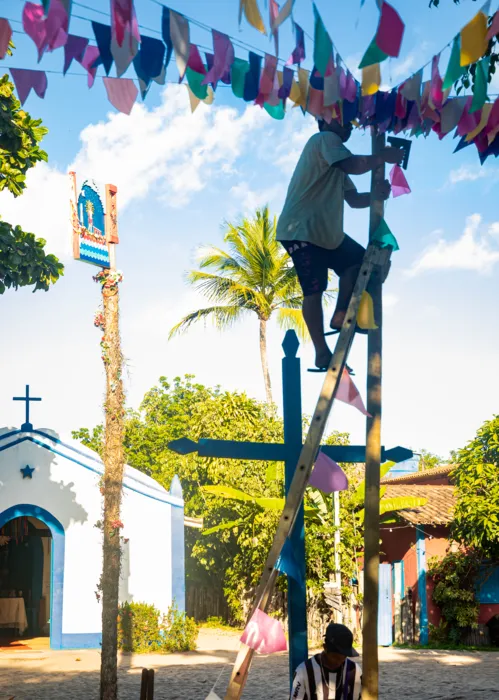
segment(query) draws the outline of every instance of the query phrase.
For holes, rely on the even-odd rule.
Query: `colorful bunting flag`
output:
[[[439,65],[440,55],[433,56],[432,63],[431,79],[429,101],[432,108],[441,109],[444,98],[443,87],[443,82],[439,70]]]
[[[119,47],[123,47],[126,37],[130,50],[133,47],[132,40],[141,41],[135,9],[133,0],[111,0],[111,9],[112,31],[113,36],[116,40]]]
[[[488,13],[490,9],[490,1],[488,1],[475,16],[461,31],[461,51],[460,62],[461,66],[466,66],[477,61],[483,57],[488,46],[487,37],[487,29]]]
[[[336,396],[336,399],[357,408],[362,414],[368,417],[372,417],[366,410],[359,392],[346,368],[344,368]]]
[[[12,36],[12,30],[10,24],[6,18],[0,18],[0,59],[4,59],[7,53]]]
[[[370,294],[365,290],[362,295],[357,316],[357,324],[361,329],[368,330],[376,330],[378,327],[375,321],[373,300]]]
[[[422,85],[423,71],[422,69],[419,71],[410,78],[403,83],[400,88],[400,92],[406,99],[411,101],[415,101],[419,107],[421,103],[421,93]]]
[[[257,0],[240,0],[239,17],[239,24],[241,24],[243,12],[249,24],[266,36],[266,31],[262,16],[258,7]]]
[[[111,26],[92,21],[92,27],[99,52],[99,56],[95,63],[95,68],[102,64],[107,75],[109,75],[114,61],[111,51],[111,41],[112,37]]]
[[[381,83],[381,73],[379,64],[375,64],[362,69],[362,82],[361,87],[363,96],[374,95],[378,90]]]
[[[189,57],[190,45],[190,39],[189,24],[186,18],[182,15],[172,10],[169,11],[170,19],[170,36],[174,49],[176,62],[179,73],[179,83],[183,80]]]
[[[26,1],[23,11],[22,19],[25,32],[34,42],[38,50],[38,60],[40,61],[43,54],[46,50],[51,51],[63,46],[67,40],[67,34],[69,23],[69,19],[68,14],[61,0],[53,0],[50,6],[47,17],[45,15],[43,6]]]
[[[466,104],[461,117],[458,124],[457,129],[457,135],[461,136],[465,136],[475,130],[478,125],[480,119],[480,115],[476,113],[471,113],[470,109],[472,101],[472,97],[470,95],[467,99]]]
[[[282,72],[278,71],[279,86],[278,97],[284,101],[290,96],[294,80],[294,74],[293,70],[287,67],[284,67]]]
[[[280,25],[291,15],[293,8],[295,0],[286,0],[286,1],[282,8],[278,13],[276,17],[271,22],[271,31],[275,32]]]
[[[293,578],[299,585],[303,585],[303,576],[301,575],[301,571],[293,551],[292,545],[289,539],[286,539],[278,559],[274,568],[281,573]]]
[[[235,58],[231,68],[231,81],[233,94],[237,97],[243,99],[244,97],[245,78],[250,68],[249,62],[239,58]]]
[[[107,93],[108,98],[112,105],[119,111],[128,115],[130,114],[138,95],[138,91],[134,81],[130,79],[126,79],[105,77],[103,80]]]
[[[378,64],[384,61],[388,58],[388,54],[384,53],[379,47],[376,42],[376,36],[371,42],[366,51],[359,65],[359,70],[372,65]]]
[[[171,36],[170,19],[170,11],[168,7],[163,7],[162,18],[162,38],[166,46],[165,69],[167,68],[170,62],[173,51],[173,44]]]
[[[253,101],[257,98],[259,92],[259,88],[261,68],[262,58],[261,56],[250,51],[249,54],[249,69],[246,74],[245,78],[244,93],[243,97],[246,102]]]
[[[44,71],[19,69],[10,68],[10,70],[21,105],[23,106],[32,89],[33,89],[39,98],[44,99],[47,87],[47,77]]]
[[[313,4],[313,8],[315,19],[314,44],[314,63],[321,76],[325,76],[330,59],[332,55],[333,45],[325,26],[315,4]]]
[[[133,61],[135,70],[141,86],[142,99],[145,99],[146,95],[153,80],[162,81],[163,79],[166,48],[163,41],[151,37],[143,36],[139,51]]]
[[[275,48],[275,54],[277,58],[279,54],[279,48],[278,25],[274,27],[274,23],[277,18],[279,14],[279,6],[276,0],[270,0],[269,3],[270,25],[271,29],[271,33],[274,38]]]
[[[219,81],[230,71],[235,59],[235,54],[233,45],[228,36],[215,30],[212,30],[214,53],[213,64],[203,81],[205,84],[210,83],[215,87]]]
[[[309,479],[309,485],[319,489],[326,494],[342,491],[348,489],[348,480],[346,475],[338,464],[321,451],[319,451],[314,468]]]
[[[379,48],[383,52],[389,56],[394,57],[398,57],[400,51],[405,29],[405,25],[396,10],[385,0],[381,6],[381,11],[380,20],[376,36],[376,43]]]
[[[479,61],[476,65],[475,78],[473,90],[473,100],[469,111],[472,113],[478,110],[482,109],[487,99],[488,78],[489,74],[490,58],[489,56]]]
[[[294,25],[296,37],[296,45],[290,57],[286,63],[287,66],[296,64],[300,65],[302,61],[306,58],[305,50],[304,35],[304,31],[295,21]]]
[[[88,45],[85,51],[83,58],[80,62],[82,66],[87,70],[88,75],[87,79],[88,87],[91,88],[94,83],[97,70],[96,63],[99,57],[99,50],[96,46]]]
[[[483,105],[482,111],[477,111],[473,114],[478,116],[478,122],[476,127],[466,135],[466,141],[470,142],[474,141],[479,134],[484,130],[488,122],[492,109],[493,105],[489,103]]]
[[[372,240],[380,243],[380,247],[383,248],[391,247],[394,252],[399,250],[399,246],[397,241],[395,237],[389,228],[384,218],[381,221],[372,238]]]
[[[442,137],[444,136],[457,127],[462,115],[467,102],[467,97],[458,97],[449,99],[443,107],[440,114],[441,118],[440,124]]]
[[[262,611],[257,608],[247,626],[241,638],[241,642],[260,654],[269,654],[287,650],[287,645],[283,629],[279,620],[272,618]]]
[[[89,42],[88,38],[81,37],[74,35],[68,35],[67,41],[64,47],[64,53],[65,57],[63,71],[64,76],[75,58],[80,64],[82,60]]]
[[[411,190],[404,173],[402,169],[399,165],[394,165],[389,174],[389,177],[392,190],[392,194],[394,198],[407,194],[411,193]]]
[[[499,34],[499,10],[497,10],[494,16],[491,24],[488,30],[486,37],[486,41],[488,42],[495,36]]]

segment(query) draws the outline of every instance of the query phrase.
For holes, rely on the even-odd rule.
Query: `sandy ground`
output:
[[[499,700],[499,653],[466,653],[380,649],[380,671],[381,675],[380,696],[381,700]],[[139,700],[140,674],[143,667],[155,668],[156,673],[155,700],[204,700],[217,680],[216,692],[222,699],[238,645],[238,634],[210,630],[201,630],[197,652],[165,656],[153,655],[121,655],[120,660],[120,700]],[[5,694],[15,695],[15,700],[98,700],[100,655],[95,651],[73,651],[53,652],[41,650],[25,650],[13,651],[3,648],[0,652],[0,698]],[[244,695],[244,700],[288,700],[287,687],[288,660],[285,654],[255,658]]]

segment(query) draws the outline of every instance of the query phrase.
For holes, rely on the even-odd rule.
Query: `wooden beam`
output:
[[[379,271],[371,277],[369,288],[373,301],[375,319],[378,329],[369,331],[368,341],[367,410],[372,418],[367,418],[366,431],[364,561],[363,670],[363,700],[378,700],[379,679],[377,622],[378,618],[379,536],[379,519],[381,444],[381,417],[382,345],[382,276]],[[385,167],[383,163],[373,171],[371,181],[370,241],[383,218],[384,210],[384,202],[373,197],[378,185],[385,179]],[[385,136],[374,133],[372,137],[372,149],[373,155],[379,152],[385,145]]]

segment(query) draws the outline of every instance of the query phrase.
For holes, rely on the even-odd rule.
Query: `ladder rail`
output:
[[[391,249],[382,249],[376,244],[370,244],[365,254],[348,308],[344,324],[338,338],[304,444],[296,468],[268,557],[265,564],[256,594],[255,601],[249,620],[256,609],[266,610],[277,575],[275,565],[285,541],[292,530],[314,465],[348,357],[355,333],[358,311],[363,293],[366,289],[375,266],[382,266],[387,264],[391,253]],[[254,651],[242,643],[224,700],[239,700],[244,689]]]

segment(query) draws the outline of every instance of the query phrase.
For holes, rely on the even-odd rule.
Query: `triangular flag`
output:
[[[287,650],[287,645],[282,625],[279,620],[272,618],[262,611],[257,608],[248,624],[241,638],[241,642],[260,654],[269,654]]]
[[[348,489],[348,478],[339,465],[321,451],[319,451],[314,468],[309,479],[309,485],[319,489],[324,493],[328,494],[341,491]]]
[[[381,82],[381,73],[379,64],[375,64],[362,69],[362,96],[369,96],[377,93]]]
[[[90,41],[86,38],[73,35],[68,35],[67,41],[64,47],[64,52],[65,58],[64,63],[63,74],[66,74],[74,58],[81,63],[82,60],[89,42]]]
[[[336,396],[336,399],[357,408],[362,414],[368,417],[372,416],[367,412],[359,392],[346,368],[345,368],[342,375]]]
[[[266,31],[262,16],[258,7],[257,0],[240,0],[239,17],[239,24],[241,23],[243,12],[248,23],[263,34],[266,35]]]
[[[286,63],[287,66],[296,64],[300,65],[306,56],[305,52],[304,33],[303,29],[295,22],[294,25],[296,37],[296,44],[294,49],[290,57]]]
[[[206,698],[205,700],[221,700],[217,694],[212,690],[211,690],[209,694]]]
[[[132,48],[132,41],[134,38],[137,42],[141,41],[133,0],[111,0],[111,7],[112,29],[113,35],[120,49],[127,41],[129,47]]]
[[[208,72],[203,81],[204,84],[211,83],[216,87],[217,83],[229,72],[234,62],[235,58],[234,48],[228,36],[215,30],[212,30],[214,52],[213,65]]]
[[[244,92],[245,78],[250,68],[248,61],[239,58],[235,58],[231,68],[231,82],[233,94],[237,97],[242,99],[244,96]]]
[[[454,40],[448,65],[443,84],[443,89],[446,90],[452,88],[453,84],[464,74],[466,69],[460,63],[461,50],[460,41],[460,35],[457,35]]]
[[[357,325],[364,330],[376,330],[378,327],[375,322],[374,309],[373,301],[371,295],[365,290],[362,295],[357,316]]]
[[[476,64],[475,78],[473,90],[473,100],[469,112],[472,113],[481,109],[484,105],[487,99],[487,92],[489,71],[490,57],[485,57]]]
[[[423,70],[420,70],[413,76],[407,80],[401,85],[400,90],[400,94],[404,96],[408,100],[417,102],[418,107],[421,103],[421,90],[422,86]]]
[[[411,190],[406,179],[405,175],[403,171],[399,165],[394,165],[390,172],[389,177],[392,190],[392,194],[394,198],[402,195],[411,193]]]
[[[321,76],[325,76],[328,65],[332,54],[333,46],[330,38],[315,4],[313,4],[313,8],[315,19],[314,42],[314,63]]]
[[[486,7],[485,5],[461,31],[461,51],[460,62],[461,66],[466,66],[479,60],[485,53],[488,47],[487,34],[488,29],[487,25],[488,17],[484,11]],[[489,1],[486,5],[491,6]]]
[[[269,0],[269,10],[270,20],[271,34],[274,38],[275,50],[275,54],[277,58],[279,54],[279,32],[277,26],[273,28],[274,22],[277,18],[279,14],[279,6],[276,0]]]
[[[383,248],[392,247],[393,251],[399,250],[398,242],[386,223],[385,219],[382,219],[379,225],[372,238],[372,240],[380,243],[380,247]]]
[[[489,28],[487,33],[486,40],[489,41],[495,36],[499,34],[499,10],[497,10],[493,18],[493,20]]]
[[[93,64],[95,64],[99,56],[99,50],[96,46],[88,45],[85,51],[83,58],[80,62],[82,66],[87,70],[88,76],[87,80],[88,82],[88,87],[91,88],[94,84],[97,67]]]
[[[112,37],[110,50],[115,64],[116,74],[119,79],[128,69],[138,52],[139,48],[139,42],[132,36],[130,34],[127,28],[125,31],[125,37],[122,46],[119,46],[117,39],[114,35]]]
[[[282,8],[279,12],[277,16],[271,25],[271,31],[273,32],[292,14],[293,7],[295,0],[286,0],[286,1]]]
[[[468,97],[457,97],[448,100],[442,109],[440,114],[441,118],[440,127],[441,125],[441,134],[446,135],[456,127],[460,120],[467,102]]]
[[[392,6],[385,0],[381,6],[381,11],[380,20],[375,40],[378,47],[387,55],[393,57],[398,57],[400,51],[404,33],[405,26],[400,16]]]
[[[439,66],[440,54],[434,56],[432,60],[432,67],[430,89],[429,102],[432,108],[441,109],[444,99],[443,88],[442,90],[443,82],[439,70]]]
[[[182,15],[170,9],[170,36],[174,47],[176,63],[179,73],[179,83],[183,80],[189,58],[190,46],[190,33],[188,20]]]
[[[479,120],[477,125],[475,129],[474,129],[466,135],[466,141],[469,142],[473,141],[485,128],[486,126],[493,107],[493,104],[488,103],[483,106],[482,110],[474,113],[474,114],[479,116]]]
[[[261,75],[259,89],[259,93],[256,99],[255,103],[262,107],[265,101],[266,103],[273,91],[275,74],[277,67],[277,57],[265,53],[265,58],[264,67]]]
[[[10,24],[6,18],[0,18],[0,59],[4,59],[7,53],[9,46],[10,41],[12,37],[12,30]]]
[[[359,65],[359,70],[372,65],[380,63],[384,61],[388,58],[388,54],[384,53],[378,46],[374,37],[365,53]]]
[[[9,68],[21,103],[23,106],[32,88],[35,92],[42,100],[45,96],[47,85],[47,77],[44,71],[19,69]]]
[[[109,101],[119,111],[129,115],[136,101],[138,94],[137,88],[133,80],[129,79],[104,77],[103,79]]]
[[[281,573],[293,578],[298,584],[303,585],[303,577],[298,564],[296,560],[290,540],[286,539],[278,559],[274,568]]]
[[[107,75],[109,75],[114,61],[111,51],[111,43],[112,37],[111,26],[92,21],[92,27],[99,52],[99,56],[95,62],[94,67],[97,67],[102,64]]]

